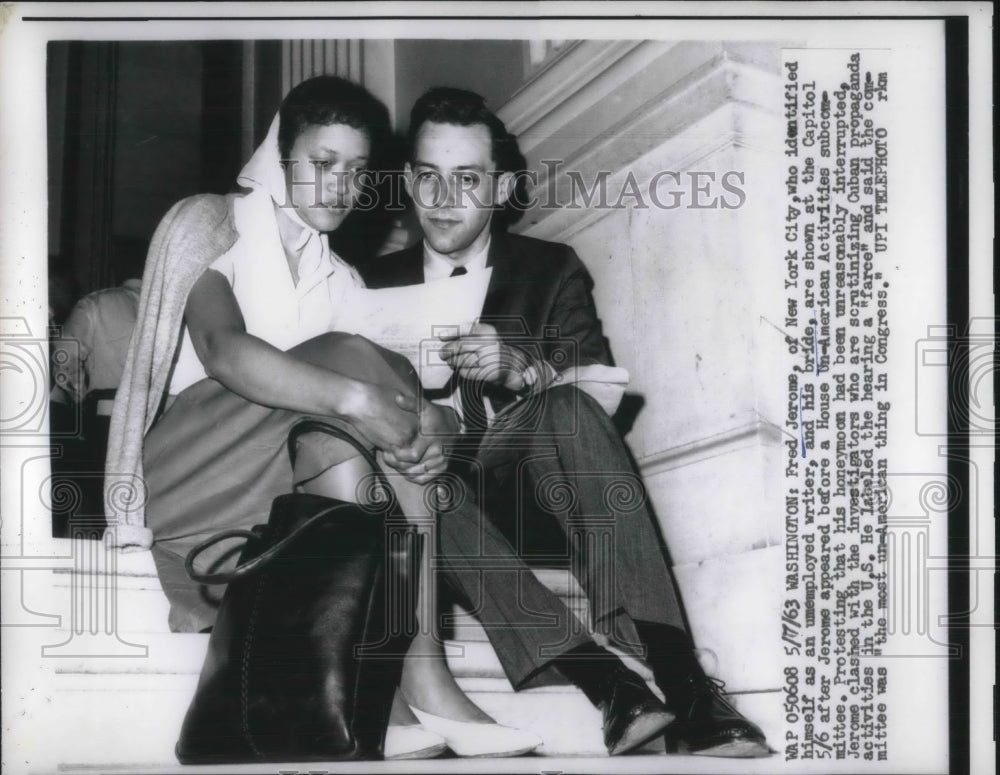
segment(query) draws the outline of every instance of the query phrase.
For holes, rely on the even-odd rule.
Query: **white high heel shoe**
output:
[[[413,712],[420,721],[422,726],[443,738],[451,750],[458,756],[474,758],[493,758],[518,756],[529,753],[543,743],[542,739],[530,732],[493,723],[465,722],[451,720],[425,712],[411,706]]]
[[[387,727],[383,755],[385,760],[400,760],[434,758],[444,753],[449,748],[443,737],[428,730],[421,725],[413,724],[411,725],[391,725]]]

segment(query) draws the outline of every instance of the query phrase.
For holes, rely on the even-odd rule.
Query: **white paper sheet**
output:
[[[342,311],[335,322],[337,330],[361,335],[380,345],[406,356],[417,370],[424,388],[434,389],[444,387],[453,371],[439,356],[443,342],[438,338],[443,334],[457,334],[460,327],[467,328],[480,315],[493,268],[482,271],[417,285],[380,289],[358,289],[348,294]]]

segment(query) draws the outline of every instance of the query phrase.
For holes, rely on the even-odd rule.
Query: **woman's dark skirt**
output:
[[[240,397],[209,377],[182,391],[144,438],[144,467],[148,489],[147,524],[154,534],[153,554],[162,586],[170,602],[169,626],[175,632],[199,632],[213,625],[224,587],[199,585],[191,581],[184,570],[184,558],[195,545],[221,531],[267,523],[272,499],[358,453],[349,444],[319,433],[303,436],[294,473],[286,449],[288,432],[297,421],[311,415],[259,405]],[[406,359],[358,337],[344,334],[327,334],[290,351],[306,360],[354,378],[416,392],[416,374]],[[199,570],[223,571],[234,567],[243,541],[236,540],[217,545],[198,558]],[[330,417],[318,417],[347,431],[369,449],[371,443],[344,419]]]

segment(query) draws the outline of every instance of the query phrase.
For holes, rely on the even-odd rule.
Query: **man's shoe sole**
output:
[[[727,758],[761,758],[769,756],[773,753],[765,742],[749,738],[741,738],[729,739],[715,743],[704,743],[694,748],[685,741],[676,739],[672,740],[668,735],[665,742],[666,752],[691,755]]]
[[[639,716],[631,723],[622,736],[609,751],[609,756],[614,756],[626,753],[648,742],[663,733],[666,728],[674,721],[675,715],[667,711],[659,711],[653,710]]]

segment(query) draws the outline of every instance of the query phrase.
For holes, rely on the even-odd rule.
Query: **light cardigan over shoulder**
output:
[[[143,439],[152,424],[163,398],[180,335],[187,298],[196,280],[213,261],[231,248],[239,236],[233,218],[234,195],[195,195],[174,205],[160,223],[152,239],[145,269],[136,325],[112,414],[106,462],[105,509],[109,524],[105,537],[106,544],[124,551],[142,551],[151,548],[153,535],[145,525],[146,491],[142,461]]]

